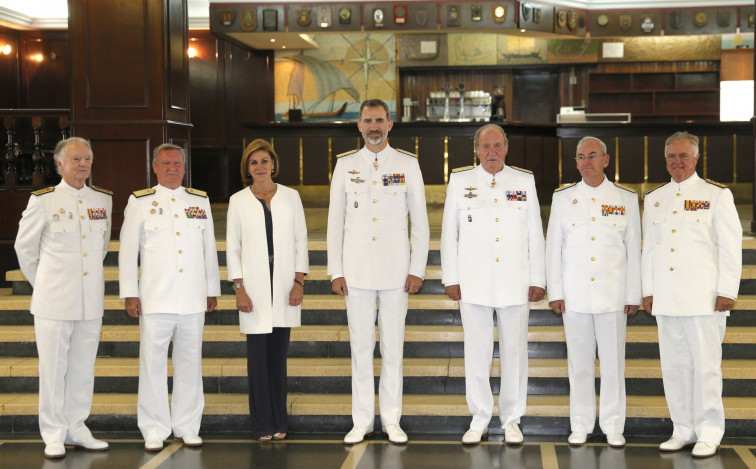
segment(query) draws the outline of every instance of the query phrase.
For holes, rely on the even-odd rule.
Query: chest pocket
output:
[[[172,241],[177,235],[173,234],[173,226],[169,219],[165,216],[158,216],[152,215],[146,219],[143,225],[143,233],[145,241],[145,248],[147,249],[159,247],[169,247],[173,245]]]
[[[713,213],[709,208],[705,210],[687,211],[684,212],[684,221],[693,225],[697,224],[701,224],[708,225],[712,223]]]
[[[458,214],[459,218],[458,222],[460,231],[476,231],[484,229],[490,225],[490,213],[482,202],[476,200],[472,201],[465,197],[459,206],[460,208]]]
[[[53,249],[64,252],[69,252],[78,251],[81,247],[79,237],[77,231],[77,221],[73,220],[63,220],[59,221],[54,221],[50,223],[50,237],[53,245]]]

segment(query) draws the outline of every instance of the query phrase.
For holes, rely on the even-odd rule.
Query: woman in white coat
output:
[[[304,276],[308,273],[308,255],[307,232],[303,208],[299,194],[293,189],[274,183],[272,179],[278,172],[279,159],[269,143],[260,139],[251,142],[242,153],[241,173],[245,188],[230,197],[227,220],[227,258],[228,278],[232,281],[240,317],[240,331],[247,335],[247,360],[249,391],[249,402],[253,437],[259,441],[279,440],[285,438],[288,425],[287,406],[287,353],[291,327],[300,326]]]

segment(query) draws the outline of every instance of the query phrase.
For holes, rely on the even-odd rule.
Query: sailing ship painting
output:
[[[289,102],[289,109],[302,109],[302,118],[319,119],[332,119],[342,116],[348,105],[346,99],[339,107],[335,106],[336,96],[341,90],[355,101],[360,101],[359,92],[349,78],[336,67],[328,62],[312,56],[301,54],[296,54],[286,58],[294,62],[288,86],[287,95]],[[302,99],[305,92],[305,67],[309,71],[314,80],[317,93],[317,99],[308,103]],[[288,120],[288,112],[281,117]]]

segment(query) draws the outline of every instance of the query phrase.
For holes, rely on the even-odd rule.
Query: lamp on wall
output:
[[[1,46],[0,47],[0,53],[2,53],[4,55],[8,55],[12,52],[12,48],[10,44],[6,44]]]
[[[187,55],[189,59],[190,59],[194,58],[198,56],[198,52],[196,48],[192,46],[190,46],[189,48],[188,46]]]

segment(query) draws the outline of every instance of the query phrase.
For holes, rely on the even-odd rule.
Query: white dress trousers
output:
[[[528,358],[527,341],[530,304],[497,308],[472,304],[460,301],[460,309],[464,332],[464,350],[466,397],[469,409],[473,417],[470,428],[477,431],[486,432],[492,415],[494,402],[490,382],[493,351],[493,339],[494,329],[493,314],[496,314],[499,345],[499,356],[501,372],[499,399],[499,416],[503,428],[510,423],[519,423],[526,409],[528,370]]]
[[[405,321],[408,303],[408,294],[402,289],[380,290],[368,290],[349,287],[349,294],[345,296],[350,336],[352,372],[352,414],[354,426],[372,429],[375,415],[374,369],[373,356],[376,341],[375,326],[377,316],[380,339],[381,369],[379,389],[379,405],[382,426],[399,425],[402,409],[403,381],[403,352]],[[381,314],[377,314],[377,304]]]
[[[594,428],[596,417],[595,366],[597,347],[600,360],[600,393],[599,426],[606,435],[624,432],[626,411],[625,370],[625,351],[627,318],[624,311],[592,314],[567,311],[563,315],[568,357],[568,371],[570,387],[570,415],[571,431],[591,434]]]
[[[726,316],[719,315],[699,316],[667,316],[661,315],[656,317],[658,328],[661,363],[665,395],[673,425],[673,435],[685,441],[696,440],[718,445],[723,437],[725,425],[725,418],[722,400],[721,344],[724,338],[726,326]]]
[[[89,416],[93,398],[94,368],[99,341],[102,318],[88,320],[70,321],[43,318],[35,315],[34,322],[39,361],[39,419],[40,433],[46,445],[56,442],[82,441],[92,435],[84,422]]]
[[[175,438],[198,435],[204,406],[204,400],[201,367],[203,329],[205,313],[183,315],[154,313],[140,316],[140,361],[137,415],[139,428],[145,440],[164,440],[173,432]],[[168,394],[167,383],[167,355],[172,336],[173,340],[172,364],[173,368],[173,389],[170,407],[166,398]]]

